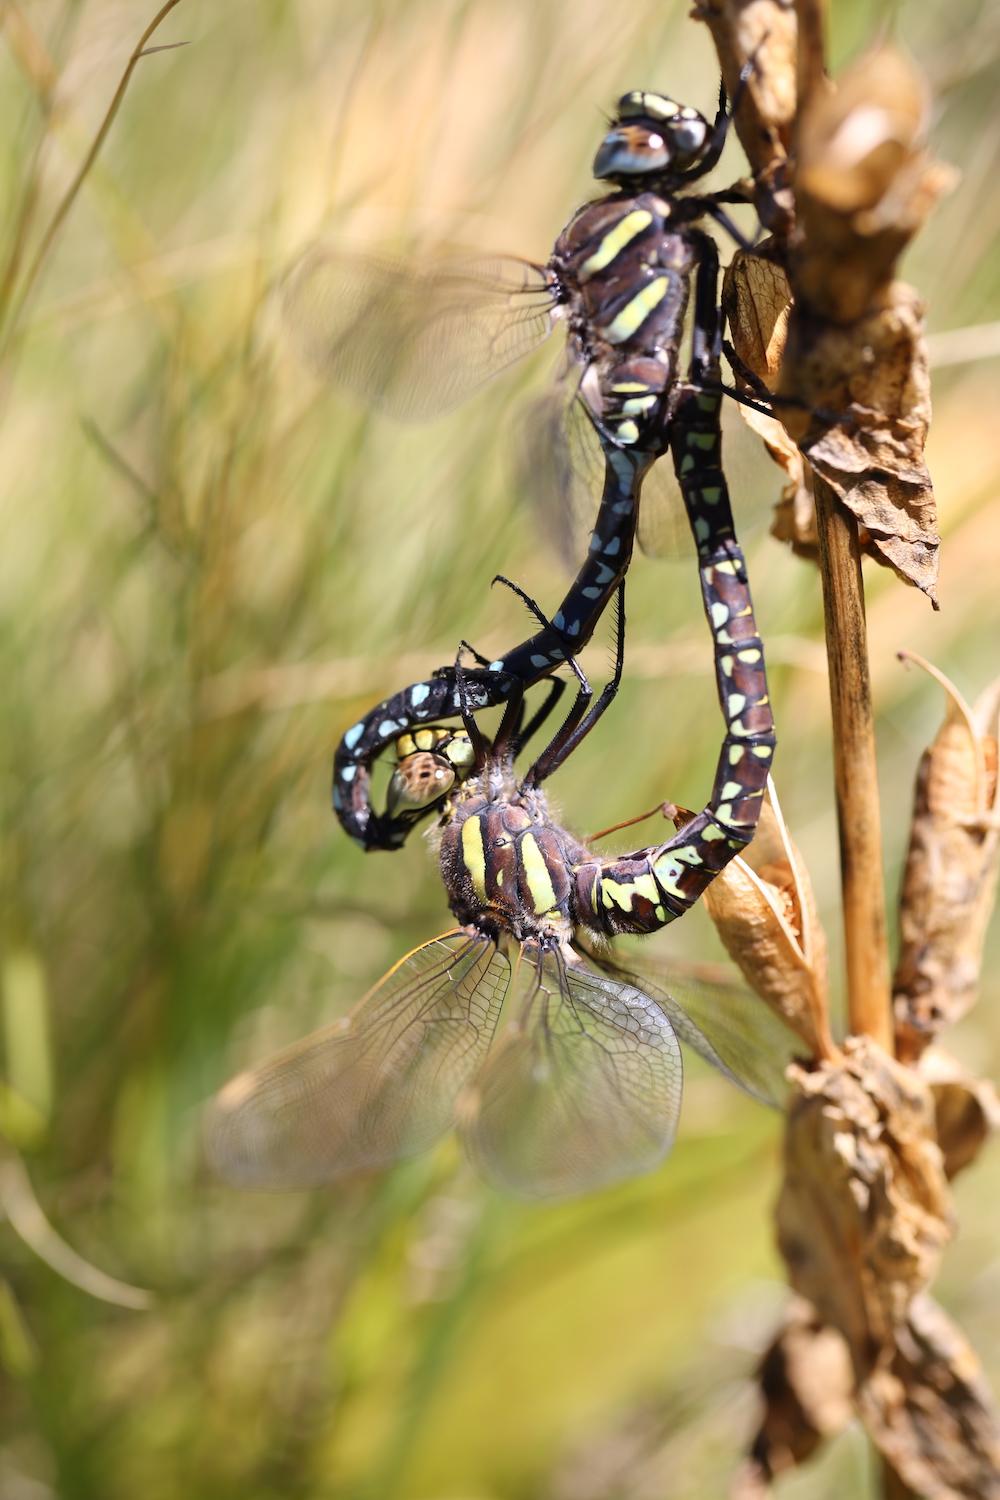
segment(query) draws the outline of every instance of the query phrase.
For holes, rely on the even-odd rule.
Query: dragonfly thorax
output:
[[[535,789],[515,789],[500,797],[489,797],[467,786],[450,806],[441,841],[441,866],[451,908],[458,920],[491,931],[510,934],[519,941],[537,940],[547,946],[569,940],[574,924],[570,910],[574,867],[587,852],[549,818],[544,794]]]

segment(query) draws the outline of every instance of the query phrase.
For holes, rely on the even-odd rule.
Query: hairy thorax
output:
[[[575,925],[572,911],[575,867],[589,857],[586,848],[551,820],[543,792],[518,787],[511,781],[494,776],[486,788],[481,777],[472,778],[457,791],[446,806],[440,846],[441,868],[451,908],[459,922],[513,935],[518,941],[565,942]]]

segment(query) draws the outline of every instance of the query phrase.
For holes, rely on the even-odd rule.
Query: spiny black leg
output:
[[[532,598],[516,584],[504,576],[498,574],[493,578],[492,583],[502,583],[518,596],[546,631],[555,628]],[[567,657],[567,664],[571,667],[582,687],[590,691],[586,679],[574,657]]]
[[[455,665],[455,678],[459,701],[459,706],[464,728],[469,737],[475,756],[475,767],[477,774],[482,772],[487,764],[488,754],[486,742],[470,708],[467,694],[465,674],[461,659],[462,653],[460,649],[457,655]]]
[[[625,619],[624,599],[625,585],[623,579],[618,588],[617,606],[616,658],[613,676],[605,686],[597,700],[580,720],[586,704],[581,693],[559,732],[528,773],[524,784],[536,786],[556,771],[593,728],[612,702],[620,686],[624,659]]]
[[[461,647],[469,653],[474,659],[478,667],[483,668],[487,668],[490,664],[490,659],[483,656],[479,653],[466,641],[463,638],[460,643]]]
[[[719,105],[713,128],[711,146],[702,161],[680,176],[682,185],[700,179],[713,169],[721,157],[733,116],[740,106],[748,81],[752,73],[756,57],[756,50],[741,70],[737,87],[733,97],[731,110],[727,108],[727,94],[724,81],[720,83]]]
[[[748,239],[719,205],[717,201],[706,200],[706,211],[731,237],[740,248],[747,252],[753,252],[757,240]]]
[[[512,753],[516,756],[545,723],[565,691],[566,683],[565,679],[554,677],[550,681],[545,699],[525,726],[519,729],[512,743]]]

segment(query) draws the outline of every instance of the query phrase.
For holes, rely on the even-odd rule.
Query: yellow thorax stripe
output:
[[[483,832],[480,819],[474,816],[466,819],[462,827],[462,846],[464,861],[472,882],[475,893],[484,903],[487,899],[486,886],[486,868]]]
[[[556,898],[550,875],[541,851],[533,834],[528,832],[523,835],[520,844],[520,855],[536,914],[541,915],[551,910],[556,904]]]
[[[605,235],[597,249],[581,266],[579,274],[580,280],[584,280],[607,267],[627,245],[652,223],[652,214],[646,210],[638,209],[632,211],[623,218]]]

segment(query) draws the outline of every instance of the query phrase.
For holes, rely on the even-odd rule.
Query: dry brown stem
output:
[[[796,105],[795,68],[797,25],[792,0],[700,0],[691,13],[709,27],[718,52],[723,76],[730,99],[736,98],[741,69],[753,58],[753,69],[735,112],[735,127],[753,173],[758,209],[765,226],[784,236],[791,230],[793,202],[787,175]]]

